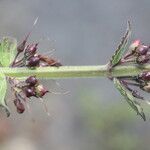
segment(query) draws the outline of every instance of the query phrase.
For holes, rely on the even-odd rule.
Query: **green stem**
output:
[[[150,71],[150,65],[143,65],[140,67],[141,66],[132,65],[124,66],[120,66],[114,67],[111,71],[111,72],[106,68],[108,68],[107,65],[99,65],[97,66],[70,66],[52,67],[40,67],[35,69],[23,68],[14,68],[2,67],[1,70],[6,76],[15,77],[25,77],[33,75],[35,75],[40,78],[66,78],[89,77],[110,77],[110,76],[114,77],[131,76],[135,76],[144,71]]]

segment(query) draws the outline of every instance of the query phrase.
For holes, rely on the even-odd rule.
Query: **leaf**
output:
[[[129,20],[128,23],[127,30],[124,36],[121,41],[121,42],[118,47],[116,51],[115,52],[115,53],[112,57],[110,61],[110,66],[112,67],[118,64],[122,57],[125,53],[127,50],[128,39],[129,39],[131,32],[131,26]]]
[[[7,114],[8,117],[10,114],[9,108],[8,107],[6,103],[5,96],[6,96],[7,84],[5,75],[2,73],[0,73],[0,106],[2,106],[5,110]]]
[[[113,80],[116,87],[119,91],[121,94],[122,95],[123,95],[128,103],[131,107],[133,109],[137,112],[136,113],[142,117],[145,122],[146,120],[146,119],[145,115],[143,111],[143,109],[140,105],[135,99],[135,98],[129,90],[125,88],[125,87],[121,82],[119,79],[115,78]]]
[[[17,40],[14,38],[8,37],[4,37],[1,42],[0,45],[0,62],[3,67],[7,67],[10,66],[14,59],[16,55],[17,51]]]

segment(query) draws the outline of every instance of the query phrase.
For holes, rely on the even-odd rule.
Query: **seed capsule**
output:
[[[33,56],[35,57],[31,57],[28,61],[27,66],[32,67],[34,67],[39,66],[40,60],[38,56]]]
[[[27,78],[25,82],[29,84],[31,86],[35,86],[36,85],[38,81],[35,76],[31,76]]]

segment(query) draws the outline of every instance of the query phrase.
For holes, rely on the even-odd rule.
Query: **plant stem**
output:
[[[1,67],[0,71],[4,73],[6,76],[15,77],[25,77],[33,75],[35,75],[40,78],[62,78],[75,78],[86,77],[84,78],[91,77],[116,77],[131,76],[135,76],[144,71],[150,71],[150,65],[146,65],[138,66],[134,65],[118,66],[114,67],[111,71],[108,70],[108,66],[106,65],[99,65],[95,66],[70,66],[52,67],[39,67],[35,69],[31,69],[22,67],[18,68],[5,67]]]

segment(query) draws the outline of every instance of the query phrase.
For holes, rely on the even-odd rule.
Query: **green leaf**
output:
[[[133,97],[132,93],[127,89],[125,87],[119,79],[115,78],[113,80],[116,87],[119,91],[121,94],[122,95],[123,95],[128,103],[131,107],[133,109],[137,112],[136,113],[142,117],[144,121],[146,120],[145,113],[144,115],[143,109],[140,105],[136,100],[135,97]]]
[[[2,106],[5,110],[7,114],[8,117],[10,114],[9,108],[8,107],[6,103],[5,96],[6,96],[7,84],[5,75],[2,73],[0,73],[0,106]]]
[[[118,47],[116,51],[115,52],[115,53],[112,57],[110,61],[110,66],[112,67],[118,64],[122,57],[125,53],[127,50],[127,46],[128,42],[131,32],[131,26],[129,20],[128,23],[127,30],[124,36],[121,41],[121,42]]]
[[[14,59],[16,55],[17,51],[17,40],[14,38],[8,37],[4,37],[1,42],[0,45],[0,62],[3,67],[7,67],[10,66]]]

